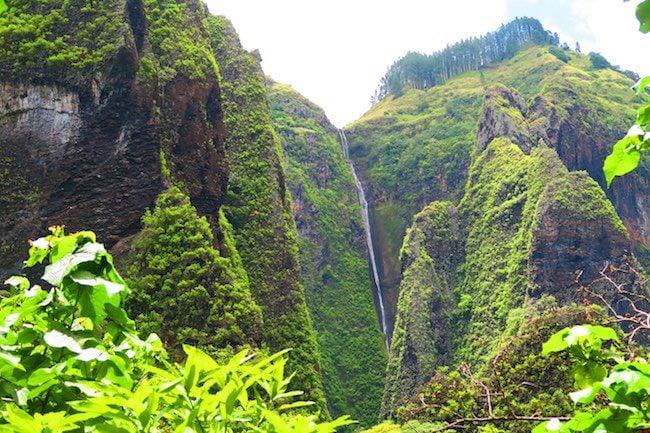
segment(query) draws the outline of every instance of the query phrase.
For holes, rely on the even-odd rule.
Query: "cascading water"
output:
[[[377,293],[376,293],[379,305],[379,309],[380,315],[379,320],[382,331],[385,337],[385,343],[388,350],[390,343],[388,332],[387,324],[382,292],[378,270],[376,258],[373,245],[372,234],[370,227],[368,205],[363,187],[356,173],[353,163],[350,158],[348,144],[346,136],[343,130],[339,129],[339,133],[342,149],[346,160],[351,170],[357,189],[359,202],[360,202],[366,238],[372,270],[372,275]]]

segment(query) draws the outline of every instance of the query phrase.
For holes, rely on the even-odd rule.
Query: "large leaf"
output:
[[[55,286],[59,286],[62,282],[64,278],[80,264],[87,262],[93,262],[101,252],[105,254],[105,251],[103,245],[94,243],[87,243],[72,253],[67,254],[58,261],[47,266],[42,278],[46,281]]]
[[[638,5],[636,11],[636,16],[640,23],[640,31],[647,34],[650,30],[650,0],[645,0]]]
[[[638,136],[626,136],[615,144],[611,154],[604,161],[603,169],[608,186],[610,186],[615,176],[620,176],[628,173],[635,169],[638,165],[640,160],[640,153],[637,147],[640,143]]]

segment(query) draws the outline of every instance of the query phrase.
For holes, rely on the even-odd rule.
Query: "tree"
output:
[[[246,274],[234,248],[229,252],[231,257],[223,257],[213,245],[213,236],[208,220],[200,217],[186,195],[176,186],[161,194],[154,210],[143,217],[144,229],[133,242],[134,256],[128,270],[128,283],[134,292],[127,302],[127,309],[146,334],[153,332],[160,334],[173,355],[182,356],[182,344],[193,344],[214,355],[220,349],[228,348],[239,349],[247,345],[258,346],[261,341],[262,317],[261,310],[252,298]],[[224,232],[230,228],[222,214],[220,223]],[[226,232],[225,243],[235,242]]]
[[[612,66],[606,59],[606,58],[599,53],[595,52],[590,52],[589,57],[593,67],[597,69],[604,69],[611,68]]]

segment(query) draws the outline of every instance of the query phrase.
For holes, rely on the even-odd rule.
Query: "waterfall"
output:
[[[342,149],[346,160],[351,170],[357,189],[358,197],[361,207],[362,217],[364,225],[366,240],[368,248],[372,271],[372,275],[379,305],[379,320],[382,331],[385,337],[385,342],[387,350],[389,350],[390,340],[388,333],[387,324],[382,292],[375,253],[373,243],[369,220],[368,203],[365,196],[365,192],[355,170],[353,163],[350,158],[348,142],[345,134],[343,130],[339,128],[339,133]]]

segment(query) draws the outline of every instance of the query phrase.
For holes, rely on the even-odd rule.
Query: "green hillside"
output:
[[[387,290],[390,310],[395,313],[399,275],[398,257],[403,235],[413,216],[432,200],[447,200],[458,203],[462,197],[479,128],[479,119],[487,88],[498,83],[517,90],[521,99],[511,107],[540,112],[534,123],[527,126],[528,130],[545,131],[555,135],[545,138],[571,170],[584,169],[597,177],[608,149],[624,134],[633,117],[631,79],[613,70],[594,68],[588,56],[572,51],[562,52],[570,58],[565,63],[551,53],[553,47],[531,45],[517,53],[513,58],[481,69],[460,74],[439,85],[423,90],[407,88],[401,97],[388,96],[376,104],[360,119],[346,127],[351,153],[358,171],[371,196],[372,215],[383,266],[383,285]],[[630,209],[629,215],[621,214],[626,226],[634,228],[638,211]],[[569,141],[569,128],[576,142]],[[512,119],[522,118],[522,114],[515,114]],[[626,207],[614,201],[618,209]],[[578,163],[567,164],[572,159]],[[604,181],[601,173],[598,181]]]

